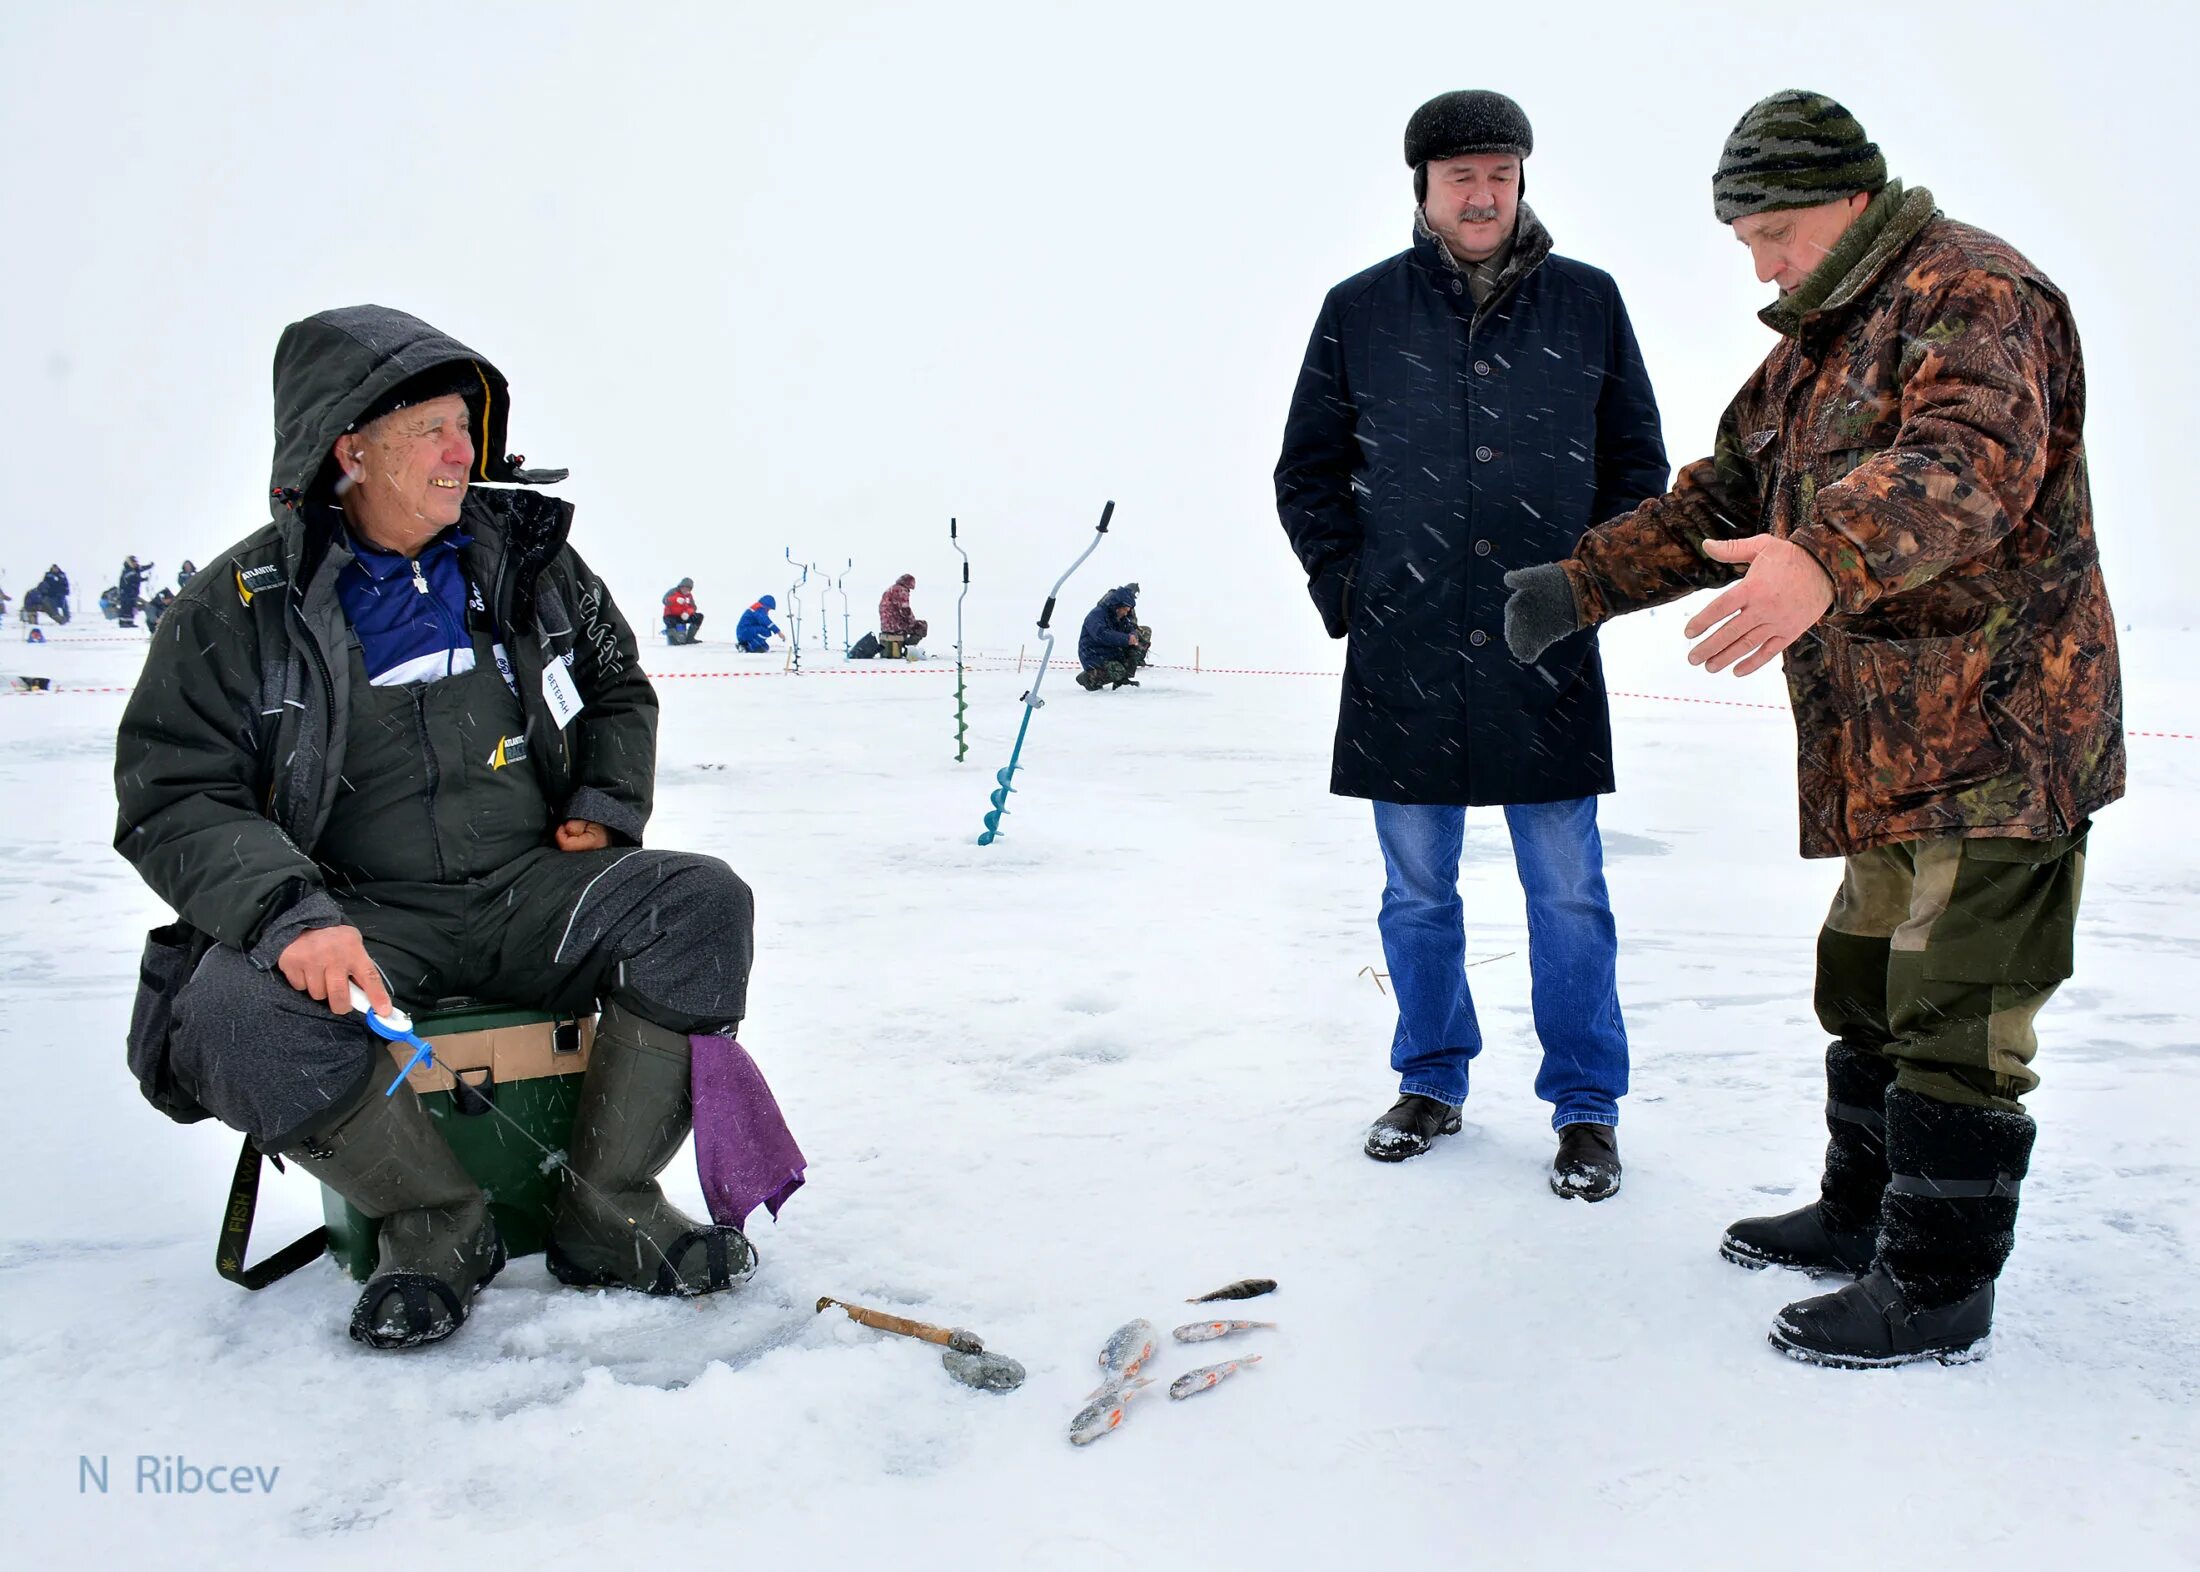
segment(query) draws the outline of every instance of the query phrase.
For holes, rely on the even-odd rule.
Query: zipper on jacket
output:
[[[425,715],[426,684],[417,684],[412,688],[418,733],[423,749],[423,759],[427,780],[426,805],[430,845],[435,858],[436,883],[446,883],[446,870],[441,848],[436,819],[436,799],[440,783],[440,776]]]
[[[326,732],[332,733],[336,722],[333,681],[317,641],[304,617],[296,589],[292,586],[286,596],[286,606],[295,619],[323,689]],[[305,846],[306,837],[298,836],[292,826],[283,825],[285,832],[293,835],[310,854],[310,847]],[[325,775],[328,738],[325,734],[322,740]],[[317,800],[308,810],[316,819],[319,814],[319,804]]]

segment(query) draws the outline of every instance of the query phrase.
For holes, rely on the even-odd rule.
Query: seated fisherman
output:
[[[1140,587],[1134,582],[1109,591],[1085,617],[1079,636],[1080,673],[1075,681],[1089,691],[1138,684],[1133,674],[1148,661],[1153,631],[1136,622],[1136,598]]]
[[[655,1180],[690,1133],[690,1034],[729,1034],[744,1012],[754,916],[749,888],[717,858],[641,847],[655,772],[657,703],[628,624],[568,541],[572,505],[521,487],[564,478],[504,456],[511,405],[505,379],[489,362],[421,321],[378,306],[324,312],[286,328],[275,353],[274,519],[195,576],[168,612],[177,636],[155,640],[118,732],[116,847],[182,919],[147,946],[130,1054],[148,1097],[175,1118],[214,1116],[306,1170],[380,1224],[380,1264],[355,1307],[351,1335],[380,1348],[446,1338],[506,1258],[486,1201],[408,1085],[387,1096],[394,1061],[349,1006],[354,983],[378,1011],[461,995],[572,1014],[602,1005],[547,1262],[561,1281],[686,1295],[739,1283],[754,1257],[738,1229],[697,1223],[665,1200]]]
[[[785,636],[770,614],[776,609],[776,599],[768,593],[754,603],[741,615],[736,626],[737,647],[748,653],[768,653],[770,637]]]
[[[668,644],[681,645],[695,642],[704,618],[697,608],[693,594],[694,580],[684,576],[663,598],[663,630]]]
[[[912,574],[902,574],[882,596],[879,611],[879,638],[882,644],[897,642],[905,648],[919,644],[928,633],[928,622],[914,617],[910,598],[917,582]]]

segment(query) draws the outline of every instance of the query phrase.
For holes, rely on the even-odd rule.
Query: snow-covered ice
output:
[[[1323,1567],[1415,1559],[1436,1566],[1837,1567],[1899,1545],[1906,1566],[2186,1566],[2200,1544],[2194,1008],[2200,977],[2200,698],[2185,633],[2130,637],[2131,705],[2132,743],[2132,795],[2098,821],[2076,977],[2041,1019],[2040,1141],[1987,1362],[1853,1375],[1796,1366],[1765,1345],[1768,1320],[1806,1281],[1727,1266],[1713,1247],[1731,1217],[1798,1204],[1818,1173],[1821,1035],[1807,1009],[1812,937],[1836,871],[1795,857],[1790,723],[1778,710],[1615,699],[1620,789],[1604,813],[1636,1089],[1623,1106],[1624,1192],[1594,1208],[1549,1195],[1547,1111],[1535,1101],[1522,908],[1495,812],[1469,822],[1469,951],[1488,1039],[1463,1135],[1400,1167],[1366,1161],[1359,1135],[1392,1094],[1375,917],[1381,875],[1366,805],[1325,795],[1334,681],[1159,671],[1140,690],[1093,696],[1051,677],[1001,843],[973,844],[1028,679],[996,663],[972,677],[971,759],[953,762],[952,667],[667,682],[655,843],[723,854],[757,890],[760,941],[746,1042],[772,1080],[812,1166],[778,1226],[755,1220],[764,1266],[745,1292],[693,1303],[560,1289],[533,1258],[512,1263],[453,1342],[410,1356],[369,1355],[344,1336],[353,1285],[325,1261],[252,1296],[211,1269],[235,1137],[169,1124],[138,1099],[121,1051],[140,933],[164,912],[109,847],[115,693],[1,700],[0,1042],[12,1071],[0,1160],[0,1370],[8,1437],[0,1504],[20,1566],[461,1565],[604,1549],[652,1566]],[[1066,1443],[1109,1331],[1136,1316],[1166,1327],[1211,1313],[1279,1321],[1238,1341],[1264,1363],[1196,1404],[1146,1401],[1090,1449]],[[933,1349],[812,1312],[821,1294],[974,1329],[1030,1371],[1005,1397],[951,1383]],[[1614,689],[1779,704],[1779,687],[1689,672],[1670,610],[1608,633]],[[66,633],[36,651],[8,624],[0,667],[82,687],[129,682],[139,651]],[[280,1470],[266,1494],[178,1497],[135,1489],[137,1455]],[[318,1220],[312,1184],[269,1174],[256,1244],[263,1252]],[[1281,1280],[1273,1298],[1194,1310],[1184,1299],[1249,1273]],[[725,644],[651,654],[654,671],[736,669]],[[1148,1374],[1166,1382],[1200,1361],[1166,1339]],[[79,1459],[105,1454],[110,1493],[83,1489]],[[701,1208],[684,1159],[673,1188]]]

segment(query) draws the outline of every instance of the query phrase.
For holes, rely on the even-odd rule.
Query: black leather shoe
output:
[[[1418,1094],[1405,1094],[1368,1128],[1364,1148],[1366,1155],[1378,1161],[1397,1162],[1425,1153],[1438,1135],[1457,1134],[1463,1126],[1459,1108]]]
[[[1932,1309],[1913,1307],[1901,1288],[1883,1271],[1875,1270],[1838,1291],[1792,1304],[1779,1312],[1769,1336],[1772,1345],[1796,1359],[1830,1367],[1856,1369],[1885,1368],[1934,1358],[1944,1364],[1969,1363],[1987,1353],[1994,1303],[1994,1285],[1990,1282],[1953,1305]]]
[[[1741,1219],[1726,1230],[1720,1245],[1720,1254],[1732,1263],[1753,1269],[1777,1266],[1816,1274],[1860,1276],[1869,1270],[1876,1253],[1876,1227],[1846,1232],[1827,1226],[1819,1205],[1815,1202],[1785,1214]]]
[[[1595,1202],[1616,1194],[1621,1186],[1622,1171],[1614,1126],[1590,1122],[1566,1124],[1559,1132],[1559,1145],[1549,1175],[1550,1188],[1557,1196]]]

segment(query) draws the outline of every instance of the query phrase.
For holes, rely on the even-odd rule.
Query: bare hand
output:
[[[341,1015],[351,1011],[350,986],[356,980],[378,1014],[388,1015],[392,1003],[377,968],[365,952],[361,931],[345,924],[310,930],[291,942],[278,957],[278,968],[291,986],[329,1004],[333,1013]]]
[[[556,845],[560,851],[570,853],[607,849],[610,844],[610,833],[604,825],[580,819],[566,819],[555,830]]]
[[[1726,589],[1686,625],[1684,635],[1692,640],[1712,629],[1690,652],[1689,661],[1716,673],[1732,665],[1738,678],[1761,669],[1824,615],[1833,600],[1833,583],[1814,557],[1802,547],[1768,534],[1731,541],[1706,541],[1704,550],[1715,562],[1748,564],[1743,579]]]

